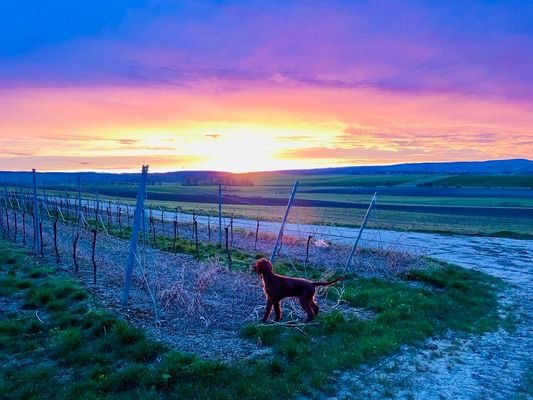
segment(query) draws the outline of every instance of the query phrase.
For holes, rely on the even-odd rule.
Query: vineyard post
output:
[[[219,246],[222,246],[222,188],[220,183],[219,182],[218,189],[218,196],[219,202],[218,207],[218,211],[219,231],[219,238],[218,243],[219,241]]]
[[[7,229],[7,236],[10,237],[10,226],[9,217],[8,208],[5,209],[5,214]]]
[[[233,240],[234,238],[233,229],[234,215],[232,214],[230,221],[230,225],[231,241],[231,245],[233,248]]]
[[[143,165],[142,168],[141,180],[137,197],[137,201],[134,216],[133,227],[130,242],[129,253],[125,273],[123,297],[122,301],[123,305],[126,305],[128,301],[134,261],[137,256],[137,245],[141,219],[144,208],[144,198],[146,191],[146,185],[148,169],[148,165]]]
[[[40,251],[41,257],[44,257],[44,253],[43,248],[44,248],[43,243],[43,225],[42,221],[39,221],[39,229],[40,247]]]
[[[25,219],[25,211],[23,211],[22,218],[23,237],[23,246],[27,245],[26,244],[26,236]]]
[[[309,252],[310,242],[313,237],[312,235],[309,235],[307,240],[306,247],[306,255],[304,263],[304,267],[306,266],[309,258]]]
[[[34,254],[37,255],[41,254],[42,248],[41,237],[39,233],[40,232],[39,225],[40,227],[39,220],[39,215],[37,197],[36,171],[32,168],[33,182],[33,211],[34,217],[33,221],[34,225]]]
[[[79,239],[80,234],[79,229],[77,232],[76,230],[76,235],[73,244],[73,251],[72,256],[73,254],[73,260],[75,267],[75,273],[77,274],[79,271],[79,266],[77,262],[77,243]]]
[[[60,259],[58,248],[57,237],[57,225],[58,221],[57,216],[56,217],[53,224],[54,242],[54,248],[56,256],[56,263],[59,263]]]
[[[199,250],[198,233],[198,229],[197,220],[195,217],[194,221],[194,225],[195,241],[196,257],[199,258]]]
[[[80,224],[81,226],[83,221],[82,212],[82,208],[81,189],[81,184],[80,177],[79,174],[77,178],[78,188],[78,200],[77,215],[77,219],[78,227]]]
[[[257,250],[258,237],[259,231],[259,225],[260,223],[258,219],[256,222],[255,243],[254,241],[254,250]]]
[[[17,239],[17,233],[18,229],[17,224],[17,214],[15,210],[13,211],[14,221],[14,240],[16,243]]]
[[[351,261],[356,250],[358,244],[366,225],[368,218],[373,207],[374,206],[377,199],[377,192],[375,192],[369,206],[367,210],[360,228],[355,242],[350,253],[345,265],[345,270],[349,265]]]
[[[96,197],[95,214],[95,226],[97,230],[98,228],[99,210],[100,203],[99,202],[99,197],[98,188],[96,185]]]
[[[43,179],[43,202],[46,206],[47,202],[46,187],[46,179]]]
[[[225,233],[225,246],[228,259],[229,263],[229,268],[233,267],[232,266],[232,260],[229,248],[228,238],[228,234],[229,226],[225,226],[227,227],[224,227]]]
[[[283,232],[289,213],[291,207],[300,181],[296,181],[293,188],[291,195],[288,202],[287,206],[278,235],[271,254],[270,261],[273,262],[277,253],[277,251]]]
[[[173,222],[174,229],[173,246],[173,253],[176,253],[176,249],[177,233],[177,220],[176,218]]]
[[[92,256],[91,256],[93,267],[93,284],[96,285],[96,278],[97,266],[95,258],[95,254],[97,235],[97,230],[93,228],[92,233],[93,237],[92,238]]]
[[[192,219],[192,237],[194,240],[195,232],[195,228],[196,214],[196,210],[193,210]]]
[[[121,207],[119,202],[118,204],[117,202],[116,207],[118,207],[117,213],[118,221],[120,236],[121,238],[122,236],[122,231],[121,214]]]
[[[109,201],[107,211],[107,219],[108,231],[111,231],[112,218],[111,205]]]

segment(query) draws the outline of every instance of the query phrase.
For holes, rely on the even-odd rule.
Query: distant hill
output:
[[[285,173],[312,174],[322,173],[341,174],[362,174],[393,173],[440,174],[526,174],[533,173],[533,160],[523,159],[509,159],[507,160],[500,160],[460,162],[411,163],[399,164],[394,165],[360,166],[329,168],[306,170],[279,171]]]
[[[226,185],[252,185],[256,176],[296,175],[322,175],[326,174],[339,175],[376,174],[533,174],[533,161],[525,159],[502,160],[463,162],[415,163],[389,165],[340,167],[302,170],[291,170],[267,172],[237,174],[213,171],[181,171],[162,173],[150,173],[149,178],[151,183],[164,182],[171,182],[186,185],[203,185],[221,182]],[[99,182],[114,183],[138,182],[139,173],[107,173],[85,172],[78,173],[60,172],[47,172],[38,174],[39,186],[45,180],[47,185],[66,185],[75,186],[79,177],[84,184],[94,184]],[[22,172],[0,171],[0,184],[6,183],[27,185],[32,183],[32,172]]]

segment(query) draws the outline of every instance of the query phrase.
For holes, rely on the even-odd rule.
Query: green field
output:
[[[506,236],[529,238],[533,237],[531,210],[533,205],[532,175],[466,175],[410,174],[334,175],[330,174],[255,173],[239,175],[241,181],[248,184],[239,186],[223,185],[223,212],[225,216],[233,215],[254,220],[279,220],[283,213],[294,182],[299,178],[300,184],[291,218],[294,223],[319,224],[358,227],[374,191],[378,192],[378,204],[369,221],[369,227],[405,231],[443,232],[460,234]],[[206,184],[191,185],[180,179],[165,181],[155,175],[150,177],[147,193],[148,204],[156,208],[161,207],[170,210],[177,208],[187,212],[208,213],[213,216],[218,214],[218,186]],[[83,184],[83,197],[94,197],[98,191],[101,199],[112,199],[133,202],[139,186],[135,181],[123,182],[117,177],[111,181],[107,180]],[[48,193],[64,194],[61,184],[48,189]],[[72,198],[78,195],[69,187],[69,194]],[[456,207],[463,207],[462,212],[455,212]],[[302,207],[306,201],[313,206]]]
[[[441,179],[432,182],[434,186],[449,186],[472,187],[521,187],[533,189],[533,175],[527,175],[461,175],[451,176]]]

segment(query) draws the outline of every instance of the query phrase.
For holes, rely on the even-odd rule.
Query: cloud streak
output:
[[[533,29],[528,20],[533,14],[533,4],[524,1],[451,3],[381,2],[336,2],[320,3],[288,2],[206,3],[186,2],[174,4],[157,2],[128,9],[124,4],[105,10],[92,27],[85,28],[89,35],[75,28],[50,43],[19,43],[19,49],[0,58],[0,85],[96,86],[103,85],[190,87],[219,90],[233,90],[251,85],[331,87],[341,89],[374,88],[385,91],[458,93],[472,95],[491,95],[531,100],[533,73],[533,54],[528,49],[532,39]],[[51,10],[68,18],[77,11],[68,8]],[[20,22],[12,15],[9,24],[15,25]],[[34,29],[46,29],[41,24]]]

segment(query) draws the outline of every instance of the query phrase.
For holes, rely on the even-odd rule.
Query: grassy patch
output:
[[[0,322],[0,397],[19,399],[138,398],[229,399],[234,398],[281,399],[327,387],[333,371],[369,362],[398,349],[401,344],[414,342],[450,329],[480,332],[495,328],[498,322],[495,292],[496,281],[482,274],[448,266],[429,271],[412,272],[402,281],[393,282],[347,276],[344,298],[351,306],[375,310],[377,317],[371,320],[349,319],[339,312],[332,312],[318,317],[315,323],[297,329],[278,325],[246,325],[241,332],[244,336],[272,347],[274,356],[226,364],[172,351],[146,337],[144,333],[94,306],[83,289],[74,281],[46,267],[38,266],[22,252],[0,240],[0,301],[8,300],[13,307]],[[275,270],[282,272],[302,269],[298,265],[278,263]],[[412,280],[421,284],[412,286]]]
[[[368,363],[385,354],[389,354],[397,350],[401,344],[411,344],[428,337],[438,335],[449,329],[467,332],[483,332],[496,329],[499,323],[497,300],[494,288],[500,284],[496,279],[480,273],[451,266],[444,266],[430,271],[415,271],[406,276],[404,281],[386,281],[378,279],[354,278],[346,280],[344,298],[351,306],[374,310],[378,316],[371,321],[347,320],[342,314],[333,312],[319,318],[319,323],[296,330],[274,325],[268,326],[249,325],[243,329],[243,334],[273,347],[277,355],[275,368],[289,374],[299,371],[309,378],[309,383],[317,388],[327,385],[332,370],[354,367],[363,362]],[[411,286],[408,281],[418,281],[424,285]]]
[[[529,174],[523,174],[501,175],[494,174],[488,175],[466,174],[464,175],[457,175],[444,178],[433,182],[433,186],[448,186],[471,187],[514,187],[533,188],[533,177]]]

